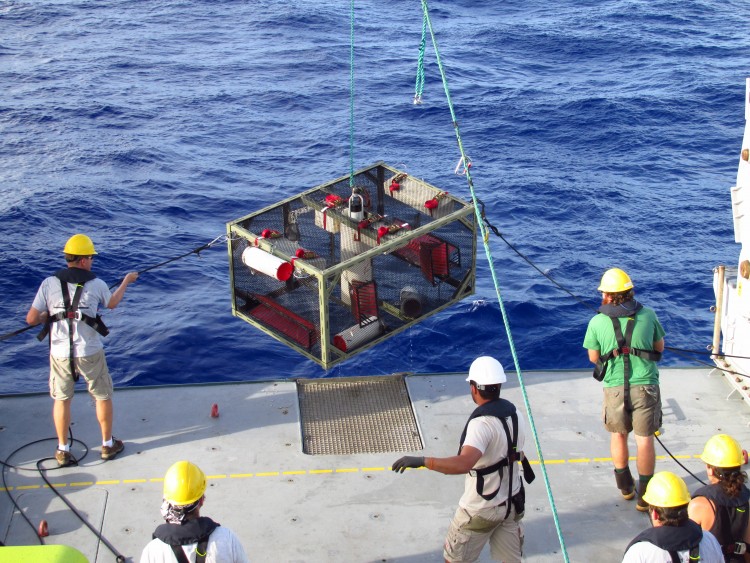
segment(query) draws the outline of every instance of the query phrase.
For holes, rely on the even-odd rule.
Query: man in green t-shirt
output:
[[[628,434],[634,432],[637,449],[636,463],[639,475],[637,510],[645,512],[649,507],[641,498],[654,472],[655,465],[654,434],[661,426],[662,414],[657,363],[664,349],[664,331],[654,311],[635,301],[632,281],[623,270],[613,268],[605,272],[598,289],[603,295],[600,311],[589,322],[583,345],[588,351],[589,360],[596,365],[595,377],[604,383],[603,423],[611,435],[610,447],[617,485],[626,501],[635,497],[633,478],[629,467]]]

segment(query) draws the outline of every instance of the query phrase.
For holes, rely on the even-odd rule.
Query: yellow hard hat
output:
[[[626,272],[618,268],[611,268],[604,273],[597,291],[609,293],[618,293],[630,290],[634,287],[630,278]]]
[[[76,234],[68,239],[63,250],[63,253],[78,256],[89,256],[97,254],[92,241],[87,235],[81,234]]]
[[[655,474],[649,482],[642,500],[653,506],[664,508],[672,508],[687,505],[691,499],[687,486],[682,478],[671,472],[667,471],[663,471]]]
[[[171,504],[177,506],[183,506],[192,504],[201,498],[204,494],[206,487],[206,478],[201,469],[194,464],[188,461],[178,461],[170,467],[164,477],[163,498]]]
[[[742,466],[744,461],[741,447],[735,439],[726,434],[720,434],[714,436],[708,440],[700,457],[700,459],[709,465],[721,468],[730,468]]]

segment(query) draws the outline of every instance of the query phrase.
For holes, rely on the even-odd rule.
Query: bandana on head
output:
[[[161,513],[166,522],[172,524],[180,524],[184,522],[188,515],[196,509],[200,504],[202,497],[192,504],[179,506],[170,504],[167,500],[164,500],[161,506]]]

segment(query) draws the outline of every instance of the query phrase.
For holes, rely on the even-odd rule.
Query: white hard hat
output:
[[[478,385],[497,385],[507,382],[505,371],[499,361],[492,357],[488,356],[481,356],[474,360],[470,367],[468,376],[466,381],[473,381]]]

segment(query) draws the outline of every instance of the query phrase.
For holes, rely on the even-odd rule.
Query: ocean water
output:
[[[138,1],[0,1],[0,130],[1,334],[20,329],[40,281],[62,265],[61,247],[76,231],[90,234],[98,248],[95,271],[109,283],[198,247],[225,233],[225,223],[350,172],[350,2],[149,0]],[[429,3],[432,22],[477,194],[486,204],[488,217],[513,247],[589,305],[597,305],[597,280],[606,268],[617,265],[632,274],[640,300],[658,310],[670,346],[703,351],[712,337],[712,268],[718,264],[735,265],[739,249],[733,237],[729,190],[735,179],[743,127],[744,78],[750,73],[750,14],[744,1],[606,0],[548,2],[453,0]],[[117,310],[108,313],[107,357],[117,386],[465,370],[476,355],[492,354],[510,368],[513,358],[486,257],[479,255],[476,295],[327,372],[232,315],[226,247],[218,246],[142,274]],[[357,168],[382,160],[468,200],[466,178],[453,173],[459,153],[432,43],[428,41],[423,105],[412,105],[422,18],[419,2],[385,0],[355,5],[354,163]],[[581,343],[590,311],[537,272],[500,238],[491,237],[491,249],[520,370],[587,367]],[[0,393],[44,391],[47,379],[46,346],[29,331],[0,343]],[[666,353],[664,365],[691,365],[706,357]]]

